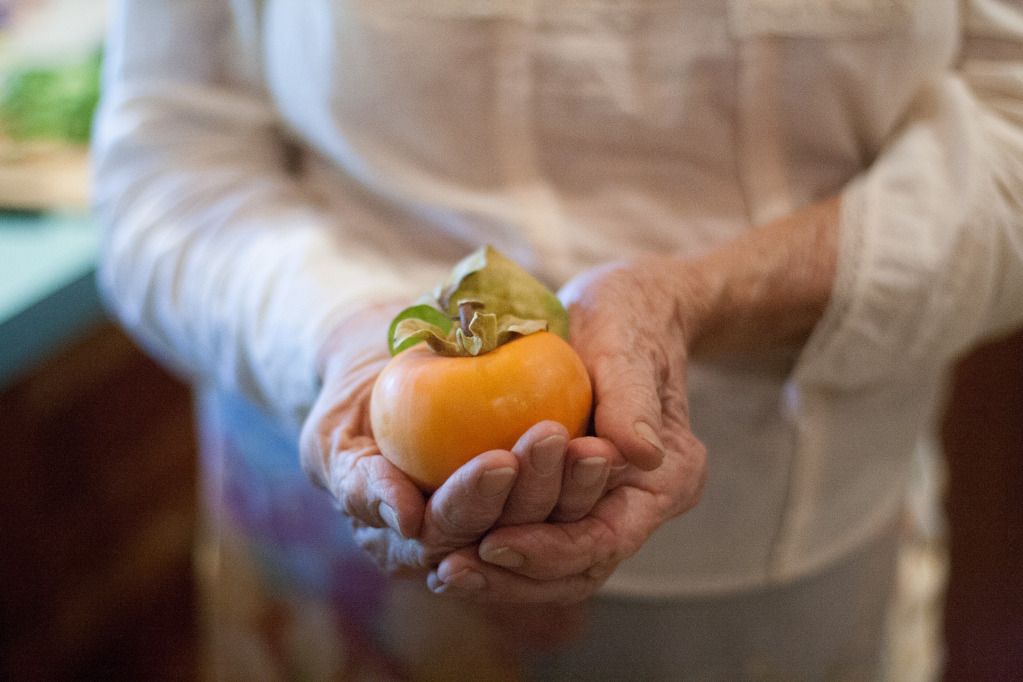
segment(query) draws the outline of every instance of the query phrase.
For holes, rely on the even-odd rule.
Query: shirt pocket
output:
[[[830,38],[875,37],[903,33],[912,25],[923,0],[728,0],[729,30],[733,37],[741,40],[758,37]]]

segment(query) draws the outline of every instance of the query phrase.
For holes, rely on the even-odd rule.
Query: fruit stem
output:
[[[463,333],[468,337],[473,337],[474,335],[470,328],[470,324],[474,316],[475,312],[482,310],[484,307],[484,303],[478,300],[470,299],[465,299],[458,302],[459,322]]]

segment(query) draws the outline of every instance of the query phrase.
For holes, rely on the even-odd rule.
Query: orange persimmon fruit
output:
[[[511,449],[524,432],[540,421],[551,420],[561,423],[573,438],[586,433],[592,401],[591,382],[580,358],[566,341],[554,333],[542,331],[519,337],[479,356],[463,357],[438,355],[423,343],[396,354],[379,375],[371,395],[371,420],[373,435],[383,455],[425,491],[435,491],[454,471],[475,456],[492,449]]]

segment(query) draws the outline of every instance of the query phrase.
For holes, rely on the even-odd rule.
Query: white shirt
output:
[[[199,381],[215,381],[298,423],[317,393],[314,356],[329,328],[361,303],[399,296],[412,301],[470,249],[489,241],[556,286],[589,266],[649,250],[692,255],[819,198],[842,193],[839,272],[828,310],[800,356],[691,367],[693,429],[709,448],[709,478],[704,498],[695,510],[665,525],[613,578],[608,588],[649,595],[732,590],[798,578],[851,551],[889,526],[901,505],[912,449],[948,362],[969,345],[1023,320],[1023,5],[1009,0],[692,0],[688,1],[358,0],[125,0],[116,2],[95,148],[97,207],[109,229],[100,282],[119,317],[152,351]]]

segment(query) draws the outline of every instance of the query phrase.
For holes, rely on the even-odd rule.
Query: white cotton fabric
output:
[[[109,229],[100,280],[115,312],[148,348],[198,381],[216,381],[297,424],[316,395],[315,353],[332,325],[362,303],[396,297],[412,301],[458,258],[483,242],[493,243],[555,286],[590,266],[651,250],[688,256],[714,247],[752,227],[837,192],[843,199],[838,275],[829,309],[801,354],[691,367],[693,428],[709,447],[709,477],[704,499],[692,512],[665,525],[611,580],[607,590],[654,596],[720,592],[784,582],[817,570],[889,529],[902,504],[914,445],[949,361],[975,341],[1023,320],[1023,4],[1006,0],[750,0],[706,1],[350,0],[124,0],[116,2],[95,148],[97,207]]]

